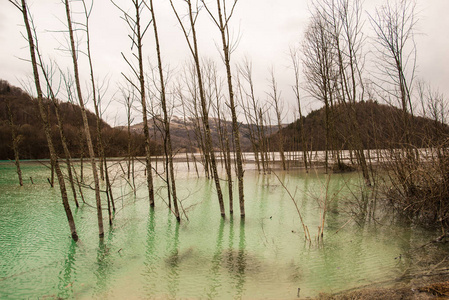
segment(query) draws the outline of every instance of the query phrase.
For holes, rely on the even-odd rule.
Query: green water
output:
[[[298,171],[278,174],[298,202],[312,239],[316,239],[320,218],[320,206],[328,190],[329,207],[326,219],[323,242],[305,242],[301,224],[291,199],[274,175],[258,175],[256,171],[246,170],[245,178],[246,220],[241,222],[237,204],[234,218],[221,219],[214,184],[204,178],[198,178],[193,170],[188,171],[185,164],[177,164],[177,185],[179,197],[188,217],[178,224],[163,202],[166,198],[166,189],[157,188],[156,209],[150,209],[145,194],[143,172],[139,172],[137,197],[133,195],[120,173],[122,169],[116,164],[111,166],[114,176],[114,191],[117,209],[112,227],[107,226],[107,212],[103,211],[106,231],[104,241],[99,241],[96,212],[91,206],[84,204],[77,209],[71,203],[80,240],[77,244],[71,240],[58,189],[51,189],[47,181],[49,169],[37,163],[23,163],[25,187],[18,187],[14,166],[11,162],[0,163],[0,298],[17,299],[29,298],[124,299],[208,298],[227,299],[240,298],[289,299],[296,298],[300,287],[300,297],[316,296],[319,292],[335,292],[396,278],[411,269],[412,259],[406,257],[409,250],[428,241],[431,233],[408,226],[393,225],[388,218],[362,225],[350,220],[349,207],[346,202],[350,194],[348,188],[358,184],[358,174],[333,175],[328,185],[324,174],[308,174]],[[86,201],[93,205],[94,193],[86,191]],[[160,187],[164,184],[157,178],[154,185]]]

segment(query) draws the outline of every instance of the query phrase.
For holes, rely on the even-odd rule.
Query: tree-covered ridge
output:
[[[17,87],[12,86],[7,82],[0,79],[0,160],[14,159],[11,129],[8,112],[7,103],[10,105],[13,123],[19,140],[19,149],[20,159],[40,159],[49,157],[49,153],[41,119],[40,119],[37,100],[32,97],[21,89]],[[69,149],[72,157],[87,157],[87,148],[82,128],[81,111],[79,106],[71,103],[64,102],[60,102],[59,106],[64,123],[64,131],[66,136]],[[123,156],[127,156],[127,131],[113,128],[105,122],[101,120],[102,133],[105,145],[106,153],[107,157]],[[43,99],[46,107],[52,129],[52,135],[58,155],[64,157],[60,136],[58,130],[54,106],[49,99]],[[143,155],[144,151],[144,143],[142,135],[136,132],[132,134],[134,155]],[[88,111],[87,114],[92,137],[96,140],[97,136],[95,129],[96,123],[96,118],[94,114]],[[152,143],[152,147],[155,153],[159,153],[160,149],[156,143]]]
[[[357,122],[364,149],[381,149],[400,148],[405,145],[405,131],[401,110],[393,106],[384,104],[380,104],[374,101],[357,102],[351,106],[340,105],[336,105],[332,111],[330,117],[330,129],[332,133],[329,143],[329,149],[340,150],[350,149],[351,141],[354,137],[354,131],[351,127],[350,121],[348,117],[348,109],[354,109]],[[442,139],[449,137],[449,128],[445,123],[421,116],[413,116],[409,114],[410,126],[409,132],[410,136],[410,144],[415,147],[427,147],[432,145],[436,146]],[[303,127],[306,144],[306,149],[313,150],[325,150],[326,134],[325,107],[312,111],[312,112],[303,118]],[[285,140],[284,146],[286,150],[297,150],[302,149],[300,143],[300,119],[290,124],[282,129]],[[276,133],[270,139],[277,139]]]

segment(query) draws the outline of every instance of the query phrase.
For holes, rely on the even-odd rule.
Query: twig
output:
[[[298,206],[294,198],[290,192],[278,176],[274,171],[270,169],[274,175],[275,175],[279,182],[287,193],[294,204],[296,208],[298,214],[303,227],[304,232],[305,236],[305,239],[311,241],[310,237],[310,233],[308,237],[307,234],[308,234],[308,230],[307,226],[304,223],[303,218],[300,211]]]

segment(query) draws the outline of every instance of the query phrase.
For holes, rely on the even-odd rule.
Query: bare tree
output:
[[[225,212],[221,187],[220,185],[213,148],[211,135],[208,115],[208,111],[204,89],[203,81],[203,77],[200,64],[200,59],[197,41],[196,30],[195,26],[198,14],[198,7],[196,7],[196,12],[194,12],[191,1],[189,0],[185,0],[188,7],[189,29],[187,29],[178,13],[172,0],[169,1],[182,29],[194,61],[196,72],[196,78],[198,82],[199,95],[201,103],[202,116],[202,120],[205,131],[206,138],[205,141],[206,147],[205,156],[210,158],[211,165],[220,208],[220,212],[223,218],[225,216]]]
[[[69,149],[68,149],[66,137],[64,132],[64,128],[62,120],[62,117],[60,113],[59,102],[56,98],[56,96],[52,86],[52,79],[53,75],[51,69],[46,67],[43,61],[41,53],[40,53],[38,40],[39,39],[35,38],[35,48],[40,67],[46,83],[49,96],[47,96],[51,101],[55,109],[55,113],[60,136],[66,162],[69,181],[74,199],[76,207],[80,207],[77,198],[76,190],[72,168],[73,166]],[[36,38],[37,34],[35,30],[34,23],[33,25],[33,32]]]
[[[170,123],[168,114],[167,110],[166,91],[164,75],[161,54],[159,39],[154,7],[152,0],[149,1],[150,5],[149,8],[151,13],[156,45],[156,51],[157,55],[159,76],[161,105],[162,105],[164,126],[167,150],[167,157],[169,165],[169,175],[171,182],[171,190],[173,198],[173,202],[175,211],[175,215],[179,223],[180,219],[178,205],[178,201],[176,191],[176,186],[174,169],[173,162],[173,155],[171,138],[170,131]]]
[[[233,187],[232,170],[231,151],[229,139],[228,123],[222,105],[224,104],[222,90],[222,81],[219,79],[217,67],[215,63],[209,60],[207,67],[207,84],[210,90],[210,95],[212,103],[216,102],[214,106],[216,113],[217,130],[219,134],[219,138],[223,156],[222,163],[224,162],[227,180],[229,204],[229,211],[232,216],[233,212]]]
[[[335,93],[339,103],[344,107],[345,116],[340,122],[347,122],[349,126],[348,132],[346,133],[350,148],[354,150],[358,163],[362,170],[362,174],[368,186],[372,184],[365,155],[360,129],[360,125],[357,119],[355,104],[358,101],[364,101],[365,95],[365,85],[362,77],[363,63],[364,58],[362,51],[364,39],[362,32],[363,23],[362,18],[362,2],[359,0],[321,0],[316,5],[316,13],[320,15],[322,19],[326,21],[326,28],[331,36],[330,45],[335,56],[334,62],[337,70]]]
[[[282,166],[282,169],[285,170],[287,169],[286,161],[284,151],[284,138],[282,128],[282,109],[281,105],[280,92],[278,92],[277,83],[275,78],[274,69],[272,68],[270,73],[271,77],[270,80],[271,86],[271,90],[268,94],[272,101],[273,106],[275,111],[276,119],[278,130],[278,150],[280,154]]]
[[[230,63],[232,49],[228,25],[230,20],[231,19],[238,0],[233,0],[229,12],[226,8],[226,0],[217,0],[217,14],[212,13],[205,1],[201,0],[201,1],[219,30],[221,35],[224,62],[226,69],[228,87],[229,97],[229,104],[231,112],[234,143],[236,151],[235,155],[237,163],[237,176],[238,180],[240,212],[241,217],[245,217],[244,196],[244,183],[243,178],[244,174],[240,141],[240,135],[237,117],[232,80],[231,64]]]
[[[19,155],[19,149],[18,151],[20,140],[20,135],[17,135],[16,128],[15,123],[14,125],[13,115],[11,109],[10,101],[8,97],[6,97],[6,104],[8,113],[9,125],[11,130],[12,140],[12,147],[14,152],[15,162],[19,183],[20,186],[23,186],[22,171],[21,171]]]
[[[265,115],[262,107],[260,107],[257,113],[259,117],[260,127],[260,136],[261,150],[262,162],[265,166],[264,165],[264,170],[270,174],[271,172],[271,168],[269,168],[269,158],[268,154],[269,148],[267,136],[267,133],[265,129],[267,124],[263,117]],[[269,128],[271,131],[271,126]]]
[[[150,138],[147,113],[146,93],[144,69],[143,62],[143,46],[142,41],[145,34],[152,21],[149,21],[142,29],[142,24],[141,15],[142,11],[145,7],[145,1],[141,0],[131,0],[134,8],[135,16],[134,18],[114,2],[112,2],[123,14],[123,18],[127,24],[133,35],[129,35],[132,43],[132,48],[137,47],[137,54],[132,54],[137,60],[138,67],[136,68],[131,61],[127,59],[125,55],[122,53],[124,59],[132,70],[134,75],[139,81],[137,86],[132,80],[122,73],[128,82],[139,92],[142,109],[143,125],[143,130],[145,138],[145,150],[146,156],[145,158],[147,182],[150,206],[154,208],[154,190],[151,159]]]
[[[51,130],[48,122],[43,103],[43,95],[41,87],[38,66],[38,62],[36,58],[34,38],[32,32],[29,19],[28,8],[25,0],[21,0],[21,4],[17,1],[10,0],[8,1],[21,11],[24,20],[24,24],[27,32],[26,36],[28,41],[32,66],[33,69],[34,81],[37,93],[37,97],[40,115],[44,126],[44,129],[49,149],[50,155],[55,162],[55,168],[60,188],[64,209],[67,217],[72,238],[76,242],[78,239],[78,235],[76,231],[75,223],[73,217],[68,200],[64,179],[58,160],[51,136]]]
[[[90,72],[90,79],[92,91],[92,97],[96,118],[97,145],[99,157],[100,171],[101,179],[106,181],[106,191],[108,210],[109,224],[112,225],[112,218],[111,205],[114,212],[115,210],[115,205],[112,192],[112,188],[109,176],[107,161],[105,154],[105,152],[102,134],[102,125],[100,105],[101,101],[101,89],[96,87],[91,49],[90,28],[90,23],[89,22],[93,7],[93,1],[89,7],[85,0],[82,0],[83,10],[85,21],[83,25],[86,37],[87,55]]]
[[[134,89],[130,85],[128,88],[124,86],[120,88],[122,96],[122,101],[124,105],[126,110],[127,122],[127,164],[127,169],[126,176],[131,187],[133,188],[134,194],[136,194],[134,172],[135,168],[134,167],[134,155],[132,134],[131,129],[131,125],[134,119],[132,115],[133,108],[133,104],[135,99]]]
[[[254,157],[257,167],[259,173],[261,172],[261,168],[259,156],[259,144],[257,131],[258,129],[256,124],[258,117],[251,114],[251,106],[248,94],[244,90],[243,85],[240,79],[240,75],[241,74],[237,73],[237,94],[236,98],[240,100],[241,105],[246,122],[248,125],[248,133],[252,148],[253,149]]]
[[[260,104],[255,95],[255,90],[253,78],[252,64],[249,60],[245,58],[243,65],[239,67],[239,73],[247,83],[248,88],[243,88],[245,94],[248,99],[248,103],[246,107],[246,114],[251,121],[255,126],[254,138],[254,142],[257,143],[256,155],[259,156],[260,152],[260,159],[264,175],[268,170],[268,164],[265,131],[263,127],[264,120],[261,114],[262,108],[261,110]]]
[[[370,175],[364,147],[360,130],[360,125],[358,121],[354,105],[358,101],[365,101],[365,85],[362,77],[363,61],[363,56],[362,49],[364,41],[364,37],[361,31],[363,26],[362,17],[362,2],[359,0],[355,0],[351,2],[347,0],[339,0],[334,11],[338,17],[334,18],[334,33],[335,47],[337,51],[339,68],[339,76],[341,89],[340,94],[340,100],[347,108],[352,136],[352,149],[354,147],[357,160],[362,170],[362,174],[367,185],[371,185],[372,179]],[[338,28],[341,27],[341,33]]]
[[[184,119],[184,123],[186,130],[187,121],[186,116],[189,115],[193,132],[193,136],[196,142],[196,147],[200,153],[200,160],[204,167],[203,168],[206,178],[210,179],[210,157],[207,153],[206,148],[206,138],[205,129],[202,125],[203,124],[202,110],[199,99],[199,92],[196,75],[196,68],[194,62],[187,65],[187,68],[184,68],[183,76],[183,83],[179,81],[177,89],[177,96],[182,104]],[[197,160],[194,154],[192,154],[194,161],[197,174],[198,176]],[[182,88],[182,83],[187,87],[187,94],[185,96]],[[190,148],[192,149],[193,143],[189,142]]]
[[[256,157],[256,161],[258,168],[259,173],[260,171],[260,165],[259,161],[261,161],[262,168],[265,175],[266,170],[265,167],[264,155],[261,152],[261,135],[260,120],[258,111],[259,107],[258,101],[256,99],[254,89],[254,85],[252,77],[252,64],[246,57],[243,63],[243,65],[239,66],[239,73],[247,83],[248,87],[246,88],[243,87],[243,83],[239,80],[239,89],[241,89],[242,107],[244,108],[245,116],[252,132],[252,138],[253,150]],[[247,99],[246,108],[243,101],[244,95]],[[259,160],[259,153],[261,153],[261,156]],[[250,124],[255,124],[253,126]]]
[[[325,145],[325,162],[326,172],[328,169],[328,153],[332,144],[331,137],[332,107],[334,94],[336,73],[335,66],[335,58],[331,48],[332,40],[331,32],[328,27],[328,24],[319,11],[315,11],[305,35],[303,46],[303,60],[304,72],[307,82],[306,89],[313,97],[323,102],[325,106],[325,128],[326,132]]]
[[[415,1],[396,0],[398,1],[389,1],[384,5],[377,9],[375,15],[370,17],[371,24],[376,34],[375,42],[377,46],[378,53],[381,63],[377,64],[381,72],[380,83],[380,87],[390,96],[394,98],[398,98],[403,114],[403,119],[404,141],[407,146],[410,142],[410,131],[412,130],[409,116],[413,116],[412,99],[412,90],[415,76],[416,64],[416,48],[414,37],[416,24]]]
[[[298,106],[299,118],[298,123],[299,121],[299,128],[300,142],[303,154],[303,162],[307,173],[308,170],[307,147],[305,139],[304,124],[304,120],[302,112],[300,93],[300,62],[299,53],[298,49],[290,48],[290,55],[294,72],[295,78],[294,85],[292,86],[297,102]]]
[[[187,119],[186,104],[184,100],[184,98],[181,87],[179,84],[176,89],[176,95],[177,95],[182,107],[183,123],[184,127],[187,133],[188,143],[188,149],[186,149],[186,157],[188,168],[190,171],[189,157],[187,152],[192,151],[192,157],[196,173],[199,178],[199,175],[196,158],[193,152],[193,145],[190,133],[191,129],[187,124]],[[192,125],[196,123],[192,121]]]
[[[65,5],[67,21],[68,31],[69,31],[71,55],[73,64],[73,68],[78,99],[81,110],[84,128],[85,135],[89,152],[90,159],[95,188],[96,201],[97,215],[99,230],[99,237],[102,238],[104,237],[104,233],[102,213],[100,188],[97,168],[95,155],[88,121],[82,93],[78,67],[77,49],[75,46],[75,41],[74,37],[71,17],[69,0],[65,0]]]
[[[80,179],[77,173],[77,170],[73,164],[71,160],[71,155],[66,143],[65,142],[66,149],[63,150],[66,156],[66,161],[67,167],[70,164],[71,171],[68,171],[69,181],[75,179],[77,184],[79,194],[81,198],[83,203],[85,203],[84,195],[82,189],[81,183],[83,180],[83,158],[84,140],[82,136],[82,131],[80,131],[80,137],[79,141],[80,149],[80,168],[81,170]],[[67,94],[67,98],[68,102],[74,104],[74,97],[72,89],[73,83],[69,73],[65,74],[60,69],[59,71],[65,86]],[[61,139],[65,139],[65,135],[62,128],[62,131],[60,127],[60,133]],[[75,203],[79,202],[78,201],[72,186],[72,192],[74,192]],[[64,140],[63,142],[63,147],[64,149]],[[55,109],[58,109],[57,105]]]

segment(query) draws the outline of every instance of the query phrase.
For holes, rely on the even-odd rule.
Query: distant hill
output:
[[[170,133],[174,150],[180,152],[194,152],[199,151],[195,131],[196,125],[194,123],[202,121],[189,117],[185,119],[175,116],[173,116],[170,121]],[[250,138],[250,128],[256,125],[251,125],[239,123],[240,137],[241,147],[243,152],[252,152],[252,146]],[[161,117],[154,117],[149,120],[150,135],[157,141],[162,141],[162,136],[161,131],[163,127],[162,126]],[[210,127],[213,144],[215,149],[219,150],[219,139],[218,118],[209,118]],[[232,143],[232,123],[229,121],[221,120],[221,125],[222,127],[226,126],[229,137],[229,142]],[[143,122],[132,126],[132,130],[138,132],[143,132]],[[277,131],[277,127],[273,126],[272,127],[266,126],[265,130],[267,134],[273,134]]]
[[[404,137],[404,130],[402,112],[400,109],[389,105],[379,104],[373,101],[358,102],[352,107],[355,109],[358,126],[357,129],[360,133],[363,145],[365,149],[397,147],[405,142]],[[449,136],[449,127],[446,125],[427,118],[409,116],[411,127],[410,134],[411,138],[410,143],[417,147],[428,147],[442,138]],[[324,150],[326,137],[325,120],[325,109],[323,108],[313,111],[303,119],[304,136],[309,149],[318,150]],[[349,149],[350,145],[350,141],[354,131],[351,125],[348,115],[347,107],[338,104],[334,109],[331,119],[334,125],[335,138],[334,147],[341,149]],[[285,150],[296,150],[300,149],[300,122],[299,119],[282,129],[284,137],[284,142]],[[274,146],[278,138],[277,133],[270,138]]]
[[[11,131],[6,103],[9,100],[13,117],[13,121],[18,134],[20,136],[19,153],[21,159],[40,159],[49,157],[49,153],[38,108],[37,100],[32,97],[19,88],[9,85],[6,81],[0,80],[0,160],[13,159],[12,138]],[[87,146],[85,140],[80,107],[70,103],[60,102],[61,115],[64,121],[64,130],[72,157],[88,156]],[[102,133],[106,147],[106,155],[110,157],[127,155],[127,132],[109,126],[106,122],[102,121]],[[52,128],[52,134],[56,149],[59,155],[63,158],[63,152],[56,119],[54,107],[48,99],[44,99],[44,101]],[[144,140],[142,135],[138,133],[133,133],[133,148],[136,155],[144,155]],[[94,114],[88,111],[87,115],[93,141],[96,142],[96,118]],[[160,148],[157,144],[151,145],[157,153],[161,153]]]

